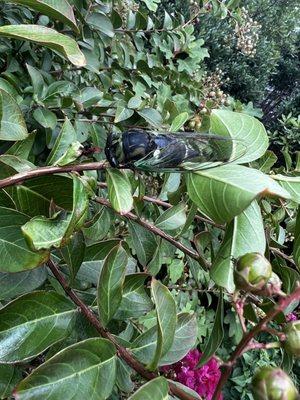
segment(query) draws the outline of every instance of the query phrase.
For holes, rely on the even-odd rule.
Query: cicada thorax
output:
[[[156,145],[153,137],[150,132],[145,131],[141,130],[133,130],[133,129],[123,133],[122,143],[123,151],[123,158],[122,162],[126,165],[143,158],[149,154],[156,150]]]

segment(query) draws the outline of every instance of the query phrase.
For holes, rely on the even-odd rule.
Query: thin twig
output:
[[[92,170],[101,170],[106,169],[108,165],[106,161],[99,161],[101,162],[82,163],[82,164],[63,166],[61,167],[57,166],[53,166],[41,167],[30,170],[13,175],[1,180],[0,181],[0,188],[11,186],[22,183],[33,178],[49,175],[60,173],[77,172]]]
[[[145,195],[145,196],[142,197],[143,200],[157,205],[168,209],[172,207],[173,206],[169,203],[154,197],[150,197]],[[223,230],[226,228],[222,225],[218,224],[211,220],[207,218],[202,217],[198,215],[195,215],[195,219],[202,222],[206,223],[222,230]],[[107,184],[104,182],[98,182],[98,186],[102,188],[107,188]]]
[[[119,344],[117,340],[100,322],[96,316],[84,302],[80,299],[72,288],[70,288],[67,282],[53,261],[49,260],[47,264],[49,268],[70,299],[78,306],[82,314],[98,332],[101,336],[113,343],[117,350],[117,355],[121,358],[135,371],[147,380],[151,380],[157,377],[158,373],[151,372],[144,367],[132,354],[129,350]],[[171,382],[169,381],[170,392],[175,396],[182,400],[195,400],[195,397],[191,396]]]
[[[161,237],[166,240],[180,250],[185,254],[190,257],[198,261],[205,269],[209,269],[210,265],[203,256],[187,247],[179,242],[174,238],[158,228],[150,223],[140,218],[131,212],[129,212],[122,214],[114,210],[114,212],[121,216],[133,221],[156,235]],[[96,202],[112,209],[111,204],[107,200],[103,198],[98,197],[93,200]]]
[[[270,247],[270,251],[276,254],[289,262],[293,265],[296,266],[296,264],[291,257],[288,256],[282,252],[278,249],[273,247]]]
[[[223,388],[230,376],[233,368],[238,358],[242,355],[245,350],[253,340],[256,335],[260,332],[264,330],[267,324],[273,320],[278,314],[286,309],[291,303],[295,301],[300,300],[300,285],[291,294],[287,296],[280,299],[280,300],[267,314],[257,325],[244,336],[238,345],[227,363],[223,365],[223,371],[213,396],[212,400],[218,400],[220,397]]]

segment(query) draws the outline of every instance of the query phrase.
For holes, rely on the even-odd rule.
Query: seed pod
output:
[[[258,253],[247,253],[238,259],[235,267],[234,274],[234,279],[236,287],[243,290],[253,292],[257,292],[264,288],[264,287],[270,278],[272,273],[272,267],[270,263],[262,254]]]
[[[292,381],[289,377],[284,371],[279,368],[269,367],[271,366],[267,366],[260,369],[255,375],[252,381],[252,393],[255,400],[297,400],[298,395],[297,390]]]
[[[284,343],[284,347],[287,352],[297,358],[300,358],[300,320],[296,320],[298,321],[293,321],[287,324],[285,329],[286,339]]]

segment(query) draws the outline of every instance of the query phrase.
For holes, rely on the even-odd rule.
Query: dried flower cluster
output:
[[[123,28],[124,27],[126,27],[127,23],[128,11],[137,12],[139,11],[139,4],[138,4],[131,0],[123,0],[123,1],[118,3],[117,9],[122,19]]]
[[[241,24],[237,23],[235,29],[237,37],[237,48],[244,54],[250,57],[254,57],[256,53],[256,49],[259,36],[259,31],[261,27],[258,22],[253,20],[250,16],[248,11],[245,7],[241,7],[241,16],[242,22]]]
[[[196,392],[206,400],[211,400],[216,387],[219,381],[221,374],[218,362],[216,358],[212,357],[209,362],[200,368],[196,369],[196,367],[202,355],[197,349],[193,349],[182,360],[172,365],[163,367],[163,372],[168,374],[171,378],[183,384]]]

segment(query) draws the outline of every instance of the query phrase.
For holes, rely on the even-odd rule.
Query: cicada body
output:
[[[210,134],[200,134],[187,132],[169,133],[162,133],[137,129],[133,129],[120,133],[114,133],[109,136],[106,143],[105,152],[107,159],[111,165],[116,168],[120,167],[141,170],[151,172],[168,172],[192,170],[207,168],[229,161],[232,155],[233,143],[232,139]]]

